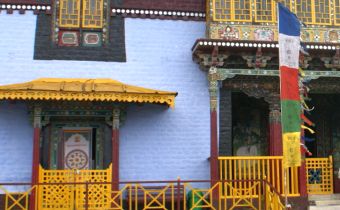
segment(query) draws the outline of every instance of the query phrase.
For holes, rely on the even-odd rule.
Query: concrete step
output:
[[[308,198],[310,204],[309,209],[310,210],[340,210],[340,194],[331,194],[327,195],[309,195]]]
[[[340,200],[316,200],[315,203],[316,206],[324,206],[335,205],[339,205],[340,207]]]
[[[308,197],[309,201],[313,201],[326,200],[340,200],[340,194],[330,194],[326,195],[309,195]]]
[[[330,206],[309,206],[309,210],[340,210],[340,205],[332,205]]]

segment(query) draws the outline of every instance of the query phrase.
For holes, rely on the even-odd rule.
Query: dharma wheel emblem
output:
[[[71,151],[67,154],[67,155],[65,159],[67,160],[65,161],[68,168],[73,169],[84,169],[87,165],[88,161],[88,157],[86,153],[85,152],[81,150],[76,149]]]

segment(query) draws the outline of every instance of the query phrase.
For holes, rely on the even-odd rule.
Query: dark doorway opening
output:
[[[232,152],[234,156],[265,156],[269,154],[268,149],[268,121],[269,107],[263,98],[258,99],[253,97],[250,97],[243,93],[236,92],[232,94],[232,142],[233,148]]]

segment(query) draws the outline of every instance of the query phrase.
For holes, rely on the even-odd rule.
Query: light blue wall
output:
[[[29,121],[27,113],[26,105],[22,103],[15,103],[15,104],[2,101],[0,103],[0,174],[0,182],[26,181],[30,181],[31,176],[32,154],[32,142],[33,132],[32,127]]]
[[[196,39],[204,37],[205,27],[204,22],[137,19],[126,19],[125,26],[127,57],[127,63],[74,61],[45,61],[33,60],[34,41],[36,20],[36,16],[30,13],[23,15],[16,14],[8,15],[0,12],[0,28],[5,30],[1,30],[0,55],[0,84],[6,84],[23,82],[42,77],[55,77],[110,78],[126,83],[150,88],[179,92],[174,110],[159,105],[129,106],[126,121],[120,132],[120,180],[154,180],[175,179],[179,176],[183,179],[209,179],[209,163],[207,159],[210,153],[209,112],[209,100],[206,74],[198,69],[198,65],[192,61],[191,48]],[[0,106],[0,160],[10,160],[0,163],[0,181],[30,181],[30,176],[32,141],[32,134],[25,108],[22,104],[10,105],[5,103]],[[20,171],[16,175],[12,175],[13,171]]]

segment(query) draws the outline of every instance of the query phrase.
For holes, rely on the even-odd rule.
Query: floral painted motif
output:
[[[271,29],[267,28],[260,28],[262,29],[258,29],[254,30],[254,34],[255,40],[264,41],[274,41],[274,33]]]

